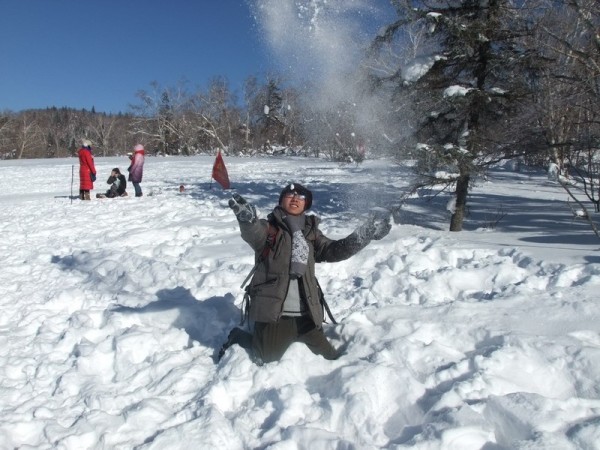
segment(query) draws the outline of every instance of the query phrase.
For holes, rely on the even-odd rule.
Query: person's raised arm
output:
[[[315,242],[315,258],[317,262],[335,262],[344,260],[354,255],[367,246],[373,240],[379,240],[386,236],[391,229],[391,214],[378,214],[371,212],[368,217],[355,231],[345,238],[337,240],[329,239],[319,232],[319,236]]]
[[[264,247],[268,230],[267,222],[263,220],[258,220],[255,207],[240,195],[235,193],[229,201],[229,206],[235,214],[239,224],[242,238],[256,251],[260,251]]]

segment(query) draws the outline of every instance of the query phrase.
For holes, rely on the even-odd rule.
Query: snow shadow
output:
[[[417,400],[416,405],[422,413],[423,423],[419,424],[407,425],[400,421],[405,417],[405,412],[401,410],[392,415],[385,427],[392,435],[395,430],[402,429],[401,433],[397,436],[392,438],[386,446],[407,445],[414,443],[414,438],[424,432],[429,420],[434,417],[441,421],[451,419],[453,408],[445,407],[436,410],[436,406],[443,396],[454,389],[462,382],[472,379],[476,372],[476,359],[482,357],[486,358],[505,345],[505,336],[487,336],[477,344],[472,352],[465,353],[465,359],[445,364],[437,368],[435,372],[435,378],[439,380],[435,386],[428,388],[422,396]],[[502,448],[494,443],[488,442],[481,448],[489,450]],[[466,360],[468,362],[466,371],[455,369]],[[476,404],[479,400],[471,400],[471,404]]]
[[[565,202],[553,200],[524,198],[517,196],[512,196],[488,194],[483,195],[471,194],[469,199],[470,205],[468,218],[465,222],[465,229],[470,230],[481,228],[495,229],[504,233],[517,233],[522,235],[521,242],[539,245],[547,244],[559,250],[562,246],[566,249],[574,249],[573,246],[600,246],[600,241],[587,221],[575,219]],[[589,262],[600,262],[600,256],[589,256]]]
[[[574,219],[573,214],[565,201],[540,198],[531,198],[531,188],[518,184],[518,174],[503,174],[500,178],[515,178],[515,188],[512,195],[483,193],[479,193],[476,188],[469,193],[465,218],[463,225],[463,231],[488,230],[496,230],[503,233],[521,235],[519,241],[539,247],[545,244],[557,249],[575,250],[579,246],[597,246],[600,251],[600,241],[587,221],[582,219]],[[445,230],[449,229],[451,214],[446,208],[447,203],[453,196],[453,191],[443,192],[433,190],[421,189],[417,196],[406,199],[401,208],[394,210],[395,223],[415,225],[426,228]],[[591,263],[600,263],[600,256],[590,255],[585,259]],[[540,183],[540,189],[552,189],[556,186]]]
[[[156,292],[156,300],[139,306],[131,306],[119,304],[109,306],[107,312],[111,314],[134,314],[140,322],[150,327],[172,327],[186,331],[190,341],[195,341],[205,347],[218,350],[225,341],[229,332],[241,316],[241,311],[235,304],[235,296],[229,292],[223,296],[215,296],[202,299],[196,298],[188,288],[179,286],[171,289],[162,289]],[[136,289],[126,285],[130,282],[124,269],[113,261],[108,260],[105,255],[82,251],[66,256],[52,256],[51,262],[60,266],[62,270],[77,272],[85,277],[83,283],[92,287],[93,291],[110,290],[116,298],[125,298],[137,301],[142,299]],[[98,265],[98,261],[103,261],[104,266]],[[168,311],[177,313],[162,314]]]
[[[316,182],[313,186],[308,182],[304,186],[311,190],[314,198],[310,212],[319,216],[337,216],[343,219],[367,213],[373,207],[399,208],[402,191],[390,185],[357,185],[350,183],[328,183]],[[235,184],[230,190],[223,190],[218,185],[207,183],[198,183],[187,185],[185,193],[195,200],[203,201],[213,194],[219,200],[226,203],[234,193],[239,194],[256,207],[265,217],[278,203],[280,192],[286,184],[278,183],[271,183],[243,182]]]
[[[143,306],[133,307],[118,305],[110,308],[110,313],[123,314],[152,315],[167,311],[177,310],[178,315],[171,325],[175,328],[184,330],[188,335],[191,341],[195,341],[206,347],[218,350],[226,339],[228,333],[233,326],[232,318],[240,317],[240,309],[234,305],[235,297],[230,293],[222,297],[216,296],[201,300],[194,297],[188,288],[177,287],[173,289],[163,289],[157,292],[157,300]]]
[[[79,200],[79,196],[77,195],[56,195],[52,198],[59,199],[66,199],[75,200]]]
[[[445,194],[436,194],[430,191],[425,192],[421,192],[420,197],[406,199],[400,207],[393,209],[394,223],[399,224],[412,225],[424,228],[436,230],[445,230],[449,228],[450,218],[450,214],[446,209],[446,205],[450,197]]]

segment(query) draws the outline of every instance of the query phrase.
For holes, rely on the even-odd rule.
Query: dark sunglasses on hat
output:
[[[294,197],[300,200],[306,200],[306,196],[295,192],[288,192],[290,193],[285,193],[284,196],[286,198],[294,198]]]

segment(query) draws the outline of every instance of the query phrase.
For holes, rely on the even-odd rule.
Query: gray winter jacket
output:
[[[258,322],[275,322],[280,319],[290,280],[290,265],[292,238],[290,230],[284,221],[285,213],[281,207],[277,206],[267,219],[262,219],[252,223],[240,223],[242,238],[254,249],[257,267],[249,286],[249,292],[251,300],[249,316],[251,320]],[[308,265],[304,276],[299,279],[299,287],[305,298],[312,318],[319,328],[324,319],[323,307],[319,297],[317,280],[315,276],[315,263],[324,262],[335,262],[345,260],[358,252],[368,244],[369,240],[361,240],[355,232],[343,239],[333,240],[328,238],[318,229],[319,219],[313,215],[306,215],[303,233],[309,244]],[[273,247],[266,258],[261,258],[269,232],[269,225],[278,229]]]

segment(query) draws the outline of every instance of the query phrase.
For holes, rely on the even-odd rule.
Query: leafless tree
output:
[[[0,115],[0,159],[5,159],[13,157],[13,152],[9,148],[11,144],[11,140],[10,136],[11,132],[11,126],[12,114],[6,113]]]
[[[14,143],[16,150],[16,159],[20,159],[28,153],[40,148],[40,143],[43,142],[41,130],[38,124],[35,116],[31,113],[27,113],[25,114],[21,114],[19,118],[13,122],[13,129]],[[46,156],[43,154],[31,155],[34,156],[41,157]]]
[[[117,121],[117,117],[104,114],[96,114],[91,115],[91,116],[87,126],[89,133],[89,137],[96,145],[96,151],[101,153],[104,157],[114,154],[114,146],[112,141]]]
[[[157,152],[167,154],[178,154],[180,149],[178,140],[180,124],[177,120],[183,117],[181,113],[184,109],[189,97],[186,88],[186,81],[181,81],[177,86],[164,88],[156,82],[151,82],[151,91],[143,90],[138,91],[136,95],[141,103],[130,106],[134,114],[133,128],[131,132],[139,142],[144,143],[148,147],[154,148]]]
[[[600,211],[600,24],[600,5],[595,0],[567,0],[562,3],[552,3],[541,23],[539,39],[539,45],[548,57],[556,62],[542,80],[545,89],[540,96],[540,119],[547,134],[552,157],[561,168],[564,175],[568,174],[581,186],[580,190],[572,188],[568,191],[572,198],[576,192],[582,192],[595,206],[595,211]]]

